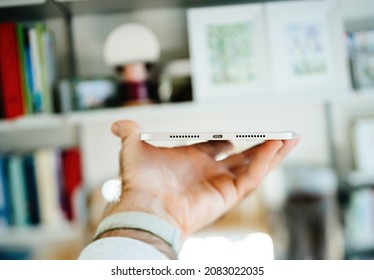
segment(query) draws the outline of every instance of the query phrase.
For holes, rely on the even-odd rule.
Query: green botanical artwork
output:
[[[215,85],[232,84],[247,83],[253,81],[255,77],[252,64],[253,56],[251,38],[251,22],[239,22],[237,23],[221,24],[207,25],[207,36],[208,54],[211,82]]]

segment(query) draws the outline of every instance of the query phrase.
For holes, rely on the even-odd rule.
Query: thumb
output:
[[[127,120],[121,120],[113,123],[111,129],[113,134],[117,136],[123,140],[123,141],[132,139],[132,141],[137,140],[139,140],[139,134],[141,130],[138,124],[133,121]]]

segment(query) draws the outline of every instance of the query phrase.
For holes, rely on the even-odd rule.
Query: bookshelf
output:
[[[83,14],[93,14],[114,13],[119,11],[124,12],[130,11],[131,12],[138,10],[146,10],[153,9],[181,7],[185,8],[192,7],[197,7],[219,5],[225,5],[236,4],[266,2],[263,0],[216,0],[157,0],[149,1],[145,0],[129,1],[124,1],[110,0],[105,2],[98,0],[90,0],[86,1],[76,0],[57,0],[70,10],[74,15]],[[270,0],[270,2],[275,0]]]
[[[301,111],[305,108],[314,107],[309,111],[318,113],[317,120],[305,120],[305,125],[313,131],[304,133],[304,144],[310,151],[304,154],[298,152],[293,159],[322,164],[330,164],[332,156],[329,151],[326,136],[322,131],[327,130],[325,106],[340,107],[339,112],[333,115],[334,119],[350,122],[339,114],[351,108],[365,108],[365,113],[374,110],[374,89],[363,92],[359,90],[347,90],[336,92],[320,92],[316,93],[304,92],[297,94],[255,96],[240,100],[222,101],[218,100],[207,104],[189,102],[174,104],[156,104],[139,107],[132,107],[94,110],[61,114],[35,114],[11,120],[0,120],[0,151],[4,151],[42,147],[89,146],[83,150],[84,187],[88,190],[97,186],[104,179],[114,173],[117,162],[111,163],[101,169],[93,162],[105,162],[112,158],[117,159],[116,153],[118,148],[118,143],[113,140],[107,143],[115,143],[114,147],[108,147],[108,156],[93,155],[94,149],[100,147],[91,137],[91,130],[106,137],[96,140],[104,142],[109,139],[109,131],[110,123],[119,119],[134,119],[143,124],[145,129],[161,129],[169,125],[178,128],[178,119],[186,124],[188,119],[198,124],[200,129],[207,127],[208,122],[199,120],[208,116],[208,112],[212,113],[212,120],[219,119],[228,127],[239,120],[250,120],[254,117],[263,115],[259,111],[263,110],[269,112],[274,110],[280,114],[290,108],[297,107]],[[67,58],[69,70],[62,77],[74,76],[77,71],[72,35],[74,26],[71,24],[74,17],[83,15],[96,16],[169,8],[180,8],[184,9],[191,7],[261,2],[265,1],[225,0],[140,0],[136,1],[100,0],[24,0],[18,2],[16,6],[9,6],[16,1],[0,1],[0,21],[32,21],[61,19],[63,23],[67,42],[66,52],[63,57]],[[62,227],[60,233],[56,235],[54,231],[40,227],[35,229],[0,231],[0,239],[4,244],[27,243],[36,243],[41,238],[55,235],[54,243],[76,236],[82,233],[82,227]],[[346,128],[337,128],[337,135],[346,135]],[[283,118],[279,114],[278,124],[283,120],[291,120],[291,117]],[[321,151],[322,156],[314,155],[313,148]],[[265,123],[278,122],[269,117],[265,119]],[[302,129],[302,119],[298,124],[295,119],[295,124]],[[23,137],[28,137],[28,143],[23,142]],[[39,135],[43,135],[43,141],[38,140]],[[220,116],[220,111],[225,112],[225,116]],[[160,120],[164,122],[164,126],[159,124]],[[170,120],[170,116],[174,116],[174,120]],[[343,148],[349,145],[344,143]],[[314,140],[308,140],[311,136]],[[340,140],[334,140],[340,144]]]
[[[65,11],[58,6],[55,1],[43,0],[14,0],[16,1],[8,0],[0,1],[0,21],[4,22],[7,21],[33,21],[42,19],[46,19],[64,16],[66,15]]]
[[[5,204],[1,200],[0,231],[0,245],[2,249],[0,254],[2,258],[61,259],[76,258],[85,236],[85,221],[81,219],[76,219],[74,224],[62,219],[65,214],[57,212],[62,210],[58,196],[59,189],[50,185],[53,180],[57,183],[56,177],[48,183],[48,177],[60,176],[67,177],[55,166],[49,175],[40,173],[45,168],[37,168],[38,160],[42,160],[47,168],[47,161],[41,159],[37,160],[36,154],[44,150],[55,164],[54,158],[57,154],[57,149],[62,152],[78,145],[76,140],[74,128],[67,127],[58,116],[48,113],[39,113],[0,121],[0,148],[2,168],[1,186],[2,196],[7,189]],[[37,28],[43,29],[46,25],[58,35],[55,53],[50,53],[54,59],[61,58],[60,68],[56,77],[58,79],[74,76],[74,59],[72,50],[70,14],[62,5],[54,1],[46,0],[24,0],[0,1],[0,24],[10,27],[9,22],[15,23],[17,34],[17,45],[21,60],[21,38],[28,38],[31,47],[32,41],[31,32],[37,32]],[[31,61],[43,58],[48,65],[47,53],[36,49],[30,51],[22,48],[23,55],[29,55]],[[34,41],[40,46],[47,47],[47,33],[40,33]],[[56,216],[48,218],[45,214],[54,212],[53,207],[56,211]],[[41,201],[49,197],[48,192],[54,196],[55,200]],[[30,194],[35,188],[39,191],[37,196]],[[56,221],[57,215],[62,218],[60,223]],[[42,184],[51,188],[42,190]],[[52,206],[49,211],[44,207]],[[13,186],[8,189],[5,184]],[[8,173],[4,180],[4,172]],[[22,61],[20,68],[25,65]],[[53,188],[55,195],[50,192]],[[60,49],[67,49],[63,53]],[[13,213],[10,217],[9,210]],[[3,226],[9,223],[12,225]]]

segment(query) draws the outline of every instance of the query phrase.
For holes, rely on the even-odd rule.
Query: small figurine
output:
[[[116,28],[110,33],[105,42],[103,55],[106,63],[111,67],[115,68],[120,74],[120,82],[119,93],[122,105],[134,105],[151,103],[149,80],[146,64],[157,62],[160,56],[160,45],[158,39],[152,31],[142,25],[134,23],[122,25]]]

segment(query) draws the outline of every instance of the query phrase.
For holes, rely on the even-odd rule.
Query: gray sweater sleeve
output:
[[[152,246],[148,244],[134,239],[123,237],[107,237],[95,241],[86,246],[80,254],[78,259],[83,260],[168,260],[167,257]]]

